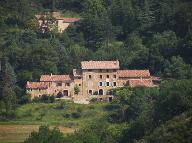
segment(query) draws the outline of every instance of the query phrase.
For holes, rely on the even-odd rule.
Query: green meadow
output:
[[[0,143],[16,143],[24,141],[25,137],[26,139],[32,131],[37,131],[39,126],[42,125],[49,125],[52,129],[53,127],[57,127],[65,134],[72,133],[76,130],[83,127],[88,125],[92,122],[102,118],[106,119],[105,118],[107,117],[107,113],[108,111],[106,107],[107,107],[108,103],[95,103],[87,105],[75,104],[69,101],[58,101],[54,103],[34,103],[23,105],[17,108],[16,113],[16,118],[15,120],[0,122]]]

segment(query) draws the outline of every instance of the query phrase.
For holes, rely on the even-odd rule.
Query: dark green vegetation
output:
[[[8,0],[0,0],[0,57],[1,61],[0,76],[0,120],[7,120],[13,119],[17,120],[18,116],[15,111],[17,106],[21,106],[29,101],[25,93],[25,85],[27,80],[38,81],[40,74],[48,74],[52,73],[57,74],[70,73],[73,68],[79,68],[81,60],[114,60],[119,59],[122,67],[132,69],[149,69],[155,75],[161,76],[165,80],[172,79],[176,80],[166,82],[161,85],[160,89],[140,89],[131,90],[126,88],[116,90],[117,102],[109,106],[109,116],[105,121],[111,123],[108,128],[114,132],[109,132],[104,130],[102,136],[95,126],[86,128],[68,138],[69,142],[75,142],[76,137],[87,134],[87,141],[91,142],[89,139],[99,142],[137,142],[192,142],[189,136],[191,132],[191,98],[192,58],[192,4],[191,0],[81,0]],[[83,19],[78,23],[74,24],[63,33],[59,34],[55,31],[46,31],[43,33],[41,28],[38,27],[38,23],[34,16],[36,12],[59,10],[69,16],[79,16]],[[79,114],[76,113],[70,116],[79,118]],[[121,124],[126,124],[125,129],[122,128]],[[95,131],[90,133],[90,128]],[[110,127],[115,124],[118,127]],[[83,139],[78,142],[84,142]]]
[[[39,132],[32,133],[30,137],[26,141],[26,143],[33,143],[42,141],[47,142],[46,134],[49,134],[49,137],[52,143],[57,143],[54,141],[58,141],[60,143],[72,143],[76,142],[81,143],[141,143],[157,143],[155,142],[164,143],[187,143],[192,141],[191,133],[192,133],[192,80],[170,80],[172,81],[167,81],[161,84],[160,88],[147,88],[139,87],[132,89],[128,87],[120,88],[113,91],[115,95],[115,99],[112,103],[106,104],[98,104],[94,103],[86,108],[84,107],[78,119],[76,119],[77,123],[84,123],[79,125],[79,130],[73,134],[67,135],[68,136],[59,133],[58,130],[49,131],[47,127],[41,127]],[[91,114],[84,119],[84,112],[90,107],[94,107],[96,108],[88,111],[90,111],[87,115]],[[73,116],[70,116],[71,122],[74,122]],[[95,110],[104,114],[99,114],[94,111]],[[95,118],[90,118],[92,117],[91,113],[93,113]],[[91,122],[87,122],[86,118],[91,120]],[[51,136],[54,132],[55,136]],[[67,113],[69,111],[66,109]],[[67,124],[70,122],[66,122]]]

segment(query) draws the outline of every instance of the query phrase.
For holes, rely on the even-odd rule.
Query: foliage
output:
[[[164,82],[159,88],[140,88],[131,89],[128,87],[116,89],[114,92],[115,96],[115,100],[112,104],[117,108],[111,108],[105,111],[110,113],[108,121],[118,124],[127,124],[126,129],[122,132],[124,128],[120,128],[115,139],[101,126],[97,125],[81,130],[73,135],[67,137],[66,142],[115,142],[143,142],[162,142],[185,142],[184,135],[188,136],[188,120],[182,117],[180,121],[171,119],[191,111],[191,102],[192,54],[192,2],[189,0],[100,0],[85,0],[81,1],[77,0],[35,0],[31,1],[27,0],[0,0],[0,58],[7,59],[6,65],[5,63],[6,70],[0,73],[1,78],[0,83],[0,112],[3,119],[8,118],[15,118],[16,96],[18,99],[18,103],[23,104],[29,102],[24,90],[27,81],[37,81],[42,74],[58,73],[62,74],[72,72],[72,69],[80,67],[80,61],[85,60],[119,60],[123,68],[136,69],[149,69],[152,74],[161,76],[165,79],[178,79]],[[72,13],[76,13],[81,16],[81,20],[71,25],[67,30],[60,34],[47,28],[43,29],[38,27],[38,23],[34,16],[34,12],[38,13],[44,11],[54,11],[57,10]],[[96,109],[87,110],[80,112],[81,118],[73,119],[78,121],[85,118],[95,115],[100,115],[98,111],[89,112]],[[63,135],[58,135],[53,136],[52,133],[61,134],[56,131],[51,131],[46,127],[41,130],[49,133],[51,142],[54,139],[63,142]],[[44,117],[47,117],[47,109],[42,109],[32,120],[45,120]],[[55,98],[44,95],[37,102],[53,102]],[[55,20],[51,15],[47,17],[49,20],[45,25],[55,28]],[[65,110],[70,110],[70,120],[73,113],[79,113],[75,107],[65,105]],[[37,137],[38,141],[31,139],[31,141],[38,142],[42,140],[46,140],[44,133],[33,133]],[[64,120],[63,115],[67,115],[61,110],[57,110],[62,115],[52,112],[51,113],[60,117],[60,120]],[[81,123],[73,122],[66,122],[65,125],[71,126]],[[179,128],[181,128],[181,133],[173,132]],[[181,139],[177,138],[182,135]]]
[[[14,113],[16,105],[17,99],[16,100],[15,89],[15,85],[16,79],[15,74],[10,64],[8,63],[7,58],[2,58],[2,61],[0,75],[0,108],[0,118],[3,119],[9,118],[13,118],[15,114]]]
[[[39,97],[35,97],[33,100],[33,102],[37,102],[48,103],[53,103],[55,100],[55,98],[52,94],[52,96],[44,94],[43,95]]]
[[[50,130],[48,126],[42,126],[40,127],[38,132],[32,132],[30,136],[27,140],[24,141],[24,143],[34,143],[38,142],[47,143],[63,143],[64,137],[62,133],[56,128],[55,128],[52,130]]]
[[[74,87],[75,94],[77,94],[78,95],[80,91],[80,89],[78,85],[76,84]]]

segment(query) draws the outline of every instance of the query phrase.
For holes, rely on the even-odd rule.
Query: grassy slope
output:
[[[58,126],[61,130],[64,133],[68,133],[72,132],[76,129],[81,128],[96,120],[101,118],[105,118],[107,114],[105,107],[108,103],[102,103],[86,105],[81,105],[68,102],[65,103],[62,109],[60,108],[61,104],[60,100],[58,102],[51,104],[46,104],[40,103],[23,105],[17,109],[17,119],[13,121],[1,122],[0,123],[0,142],[22,142],[33,130],[37,130],[39,126],[39,125],[46,124],[52,126]],[[80,113],[80,118],[76,118],[71,114],[74,114],[74,113],[79,115]]]

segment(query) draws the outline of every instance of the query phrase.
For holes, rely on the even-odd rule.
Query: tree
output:
[[[78,85],[76,84],[74,87],[75,94],[77,94],[78,95],[80,91],[80,89]]]
[[[170,63],[167,65],[169,66],[164,69],[164,76],[167,78],[182,79],[187,79],[191,77],[190,73],[191,67],[190,65],[185,64],[182,58],[178,56],[176,57],[172,57]]]
[[[86,16],[89,15],[91,17],[101,17],[106,16],[107,12],[106,14],[106,10],[102,2],[102,0],[83,0],[83,5],[82,3],[84,11],[84,12]]]
[[[3,118],[6,118],[12,117],[13,114],[14,116],[14,112],[16,104],[15,87],[16,79],[15,74],[11,66],[8,62],[6,57],[4,57],[1,59],[1,63],[0,80],[0,100],[3,105],[4,102],[4,109],[1,109],[1,112]],[[3,116],[4,114],[6,116],[4,117]]]
[[[39,142],[44,143],[63,143],[64,141],[64,135],[60,132],[58,128],[54,128],[53,130],[50,130],[48,126],[41,126],[40,125],[39,130],[38,132],[32,132],[28,139],[25,140],[24,143],[35,143]]]
[[[126,119],[126,114],[125,116],[126,111],[129,106],[129,103],[128,105],[131,95],[132,95],[132,91],[130,87],[125,87],[127,88],[121,88],[116,90],[115,93],[115,98],[116,104],[117,102],[120,106],[121,114],[121,121],[125,121]]]
[[[175,33],[171,31],[166,31],[161,34],[160,33],[154,34],[152,39],[151,40],[149,44],[150,44],[149,55],[149,67],[152,72],[162,72],[163,68],[164,70],[164,65],[166,64],[166,60],[168,60],[177,53],[178,39]]]
[[[191,93],[192,93],[191,89],[192,91],[191,85],[192,87],[192,81],[190,80],[172,80],[170,81],[165,81],[160,87],[160,93],[155,104],[154,118],[156,125],[157,125],[161,124],[170,119],[185,112],[190,110],[192,106],[191,102],[192,98]]]
[[[144,69],[148,67],[148,60],[149,54],[149,50],[144,46],[142,38],[137,34],[134,33],[129,35],[127,40],[125,42],[125,47],[127,51],[127,55],[126,57],[127,61],[126,65],[123,66],[136,69]]]

